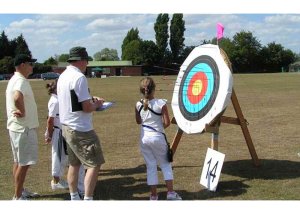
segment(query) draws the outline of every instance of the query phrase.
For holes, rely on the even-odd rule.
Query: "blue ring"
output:
[[[194,66],[190,71],[187,77],[186,77],[182,91],[182,98],[184,106],[188,112],[193,113],[195,113],[201,111],[207,104],[211,96],[213,91],[214,81],[214,76],[212,70],[212,69],[208,64],[204,63],[199,63]],[[207,84],[207,88],[206,92],[204,96],[200,102],[196,104],[192,104],[189,100],[187,92],[188,92],[188,88],[190,84],[190,82],[193,76],[200,72],[206,73],[205,74],[208,79]]]

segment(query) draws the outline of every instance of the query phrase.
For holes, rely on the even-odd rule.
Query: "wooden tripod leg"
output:
[[[232,89],[232,94],[231,98],[234,109],[238,118],[239,119],[241,128],[245,139],[251,156],[254,164],[255,166],[259,166],[260,164],[259,160],[254,147],[249,131],[245,120],[240,107],[237,97],[235,93],[234,89]]]
[[[212,133],[211,144],[211,148],[214,150],[218,151],[218,147],[219,131],[219,124],[221,123],[219,123],[215,125],[216,131]]]
[[[178,126],[178,128],[177,132],[174,138],[172,143],[171,148],[173,152],[174,155],[176,151],[176,150],[182,136],[183,132]]]
[[[211,145],[211,149],[218,151],[218,140],[219,134],[217,133],[212,133],[211,136],[212,134]]]

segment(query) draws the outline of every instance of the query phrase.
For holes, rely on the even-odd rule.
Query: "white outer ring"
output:
[[[233,81],[231,72],[220,53],[220,49],[217,45],[205,44],[207,45],[202,45],[195,48],[193,50],[186,59],[183,63],[178,74],[173,93],[172,104],[172,110],[178,126],[187,134],[200,133],[205,129],[205,125],[210,123],[214,118],[226,108],[229,102],[231,97]],[[204,117],[196,121],[190,121],[185,118],[182,114],[180,110],[178,101],[179,89],[181,84],[182,78],[189,64],[195,59],[202,55],[207,55],[211,57],[215,60],[219,70],[219,90],[214,103],[211,108]]]

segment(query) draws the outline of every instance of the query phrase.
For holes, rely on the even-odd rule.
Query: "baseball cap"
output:
[[[37,60],[38,59],[33,59],[30,55],[24,54],[20,54],[16,55],[16,56],[14,60],[14,66],[17,66],[23,63],[30,62],[36,62]]]

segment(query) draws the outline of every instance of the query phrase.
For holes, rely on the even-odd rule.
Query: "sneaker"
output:
[[[27,198],[22,195],[20,195],[22,196],[18,198],[14,196],[12,199],[13,200],[28,200],[28,198]]]
[[[167,195],[167,200],[182,200],[182,199],[179,195],[178,193],[174,192],[168,192]]]
[[[158,200],[158,195],[155,196],[151,195],[150,196],[150,200]]]
[[[81,199],[78,192],[74,193],[70,193],[71,201],[76,200],[81,200]]]
[[[66,181],[62,180],[61,179],[58,183],[54,183],[53,179],[51,182],[51,186],[52,190],[61,189],[66,189],[70,188],[68,187],[68,183]]]
[[[23,187],[22,196],[25,198],[35,198],[41,196],[39,194],[35,192],[31,192],[28,190],[24,188]]]

